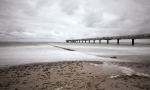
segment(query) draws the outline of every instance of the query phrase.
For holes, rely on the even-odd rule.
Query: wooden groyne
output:
[[[89,38],[75,39],[66,40],[67,43],[81,43],[86,42],[84,43],[89,42],[90,44],[90,41],[93,41],[94,44],[96,40],[99,40],[99,43],[101,43],[101,40],[107,40],[107,44],[109,44],[109,40],[117,40],[117,44],[119,44],[119,40],[124,39],[131,39],[132,41],[132,45],[134,45],[134,40],[137,39],[150,39],[150,34],[140,34],[136,35],[131,35],[117,36],[103,37]]]

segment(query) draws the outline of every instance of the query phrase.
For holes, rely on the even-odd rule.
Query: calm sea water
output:
[[[102,44],[95,43],[97,44],[89,43],[63,43],[37,42],[0,42],[0,66],[14,65],[30,63],[45,62],[65,61],[80,60],[87,60],[106,61],[123,61],[132,62],[149,61],[150,55],[150,42],[136,42],[134,46],[131,45],[131,42],[120,42],[120,45],[117,45],[116,42],[111,41],[107,46],[106,42],[102,42]],[[68,49],[75,50],[73,51],[69,51]],[[115,57],[113,56],[117,57],[115,59],[110,57]]]

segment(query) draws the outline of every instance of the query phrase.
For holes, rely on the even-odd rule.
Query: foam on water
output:
[[[110,76],[109,78],[113,78],[117,77],[121,75],[130,75],[128,76],[133,75],[143,76],[150,77],[150,75],[146,74],[145,73],[136,71],[131,68],[123,66],[120,66],[109,63],[104,62],[103,64],[97,64],[91,63],[89,64],[96,67],[100,67],[102,69],[100,70],[104,72],[101,72],[107,75],[111,75]]]

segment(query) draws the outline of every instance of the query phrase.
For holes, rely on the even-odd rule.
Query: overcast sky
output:
[[[44,39],[56,41],[61,41],[72,38],[100,37],[105,36],[124,35],[133,34],[137,34],[150,33],[150,0],[0,0],[0,40],[14,39],[14,40],[18,38],[27,39],[37,39],[42,40]]]

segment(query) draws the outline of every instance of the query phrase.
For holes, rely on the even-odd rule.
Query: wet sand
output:
[[[97,61],[68,61],[66,62],[61,62],[41,63],[37,63],[22,65],[6,67],[0,68],[0,90],[150,90],[150,76],[149,78],[150,72],[149,73],[150,64],[148,63],[141,63],[143,64],[138,63],[118,62],[108,62],[109,63],[113,64],[113,66],[109,68],[106,68],[105,66],[107,62],[101,62]],[[141,74],[133,72],[128,74],[128,75],[118,70],[114,70],[121,67],[129,67],[138,69],[138,67],[141,71],[142,67],[145,71],[143,72],[148,74]]]

